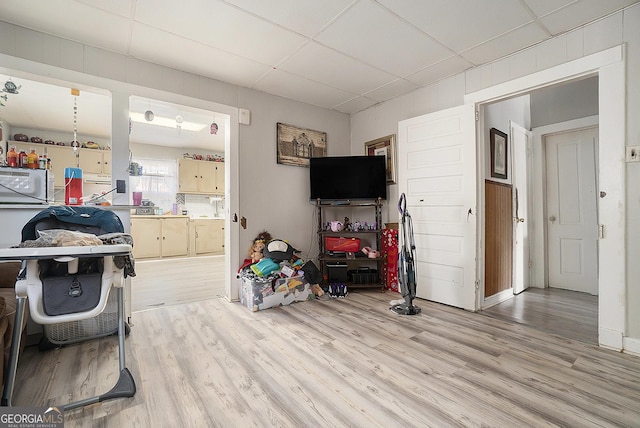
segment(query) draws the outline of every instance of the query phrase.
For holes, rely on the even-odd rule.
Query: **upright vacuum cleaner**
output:
[[[410,315],[416,315],[421,312],[421,308],[412,304],[416,294],[415,244],[414,240],[412,219],[406,208],[406,198],[404,193],[402,193],[399,200],[398,207],[401,217],[401,232],[399,238],[398,277],[398,281],[404,302],[392,306],[389,308],[397,314]]]

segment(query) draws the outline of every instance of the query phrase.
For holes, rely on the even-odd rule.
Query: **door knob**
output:
[[[549,221],[554,222],[556,219],[556,217],[554,216],[550,216],[549,219]]]

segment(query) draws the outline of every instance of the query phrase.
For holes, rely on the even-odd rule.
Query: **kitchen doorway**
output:
[[[206,187],[188,188],[183,181],[185,176],[191,177],[191,168],[206,171],[224,170],[225,150],[229,119],[227,115],[198,108],[132,95],[129,102],[131,119],[129,184],[131,192],[139,192],[144,206],[131,212],[131,232],[139,241],[138,250],[144,249],[147,257],[136,260],[136,276],[132,281],[132,312],[225,296],[225,278],[224,231],[225,207],[224,184],[217,190],[207,184],[211,180],[224,180],[224,175],[202,173]],[[170,224],[172,229],[171,237],[163,231]],[[136,227],[144,227],[145,233],[136,233]],[[148,225],[162,222],[158,229]],[[165,255],[165,247],[169,250],[171,257]],[[147,235],[158,235],[157,241]]]

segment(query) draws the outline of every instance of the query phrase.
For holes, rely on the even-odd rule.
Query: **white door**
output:
[[[510,121],[510,130],[513,159],[512,165],[513,189],[514,248],[513,269],[513,293],[517,294],[530,287],[529,262],[529,217],[528,213],[529,205],[528,201],[530,193],[528,189],[528,179],[527,181],[530,137],[531,133],[521,126]]]
[[[598,128],[589,128],[571,132],[550,135],[545,138],[546,150],[547,188],[547,230],[549,286],[594,294],[598,294],[597,255],[598,223],[597,219],[596,178],[596,162],[595,153],[597,149]]]
[[[417,297],[471,310],[476,310],[476,197],[476,158],[475,115],[473,105],[465,105],[398,122],[398,176],[399,194],[406,193],[407,209],[413,221],[416,250],[416,267]]]

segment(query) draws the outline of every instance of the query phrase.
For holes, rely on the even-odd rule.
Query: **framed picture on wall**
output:
[[[507,134],[498,130],[495,128],[491,128],[490,131],[491,177],[505,179],[507,179],[508,161],[507,150],[508,146],[507,141]]]
[[[309,158],[314,157],[325,157],[327,154],[327,133],[325,132],[312,130],[278,122],[277,125],[277,163],[281,164],[305,167],[309,167]]]
[[[396,184],[396,170],[395,147],[395,133],[375,140],[370,141],[365,143],[365,154],[368,156],[385,156],[386,162],[386,180],[387,184]]]

